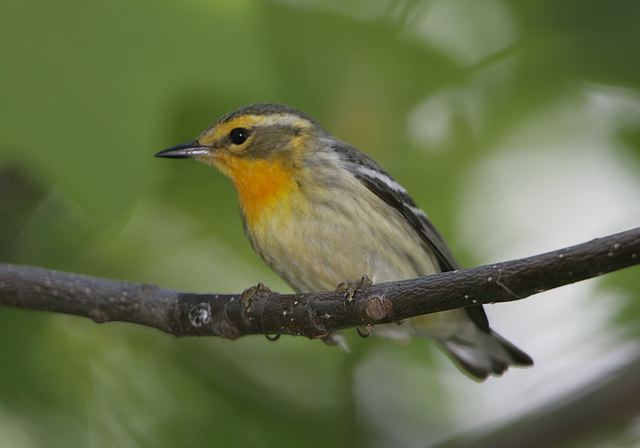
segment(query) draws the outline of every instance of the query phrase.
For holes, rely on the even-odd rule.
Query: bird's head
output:
[[[305,114],[290,107],[274,104],[253,104],[226,114],[194,140],[157,153],[156,157],[192,159],[214,166],[231,179],[236,187],[245,217],[250,221],[258,218],[266,208],[298,188],[307,153],[315,147],[319,137],[326,135],[325,131],[311,118]]]

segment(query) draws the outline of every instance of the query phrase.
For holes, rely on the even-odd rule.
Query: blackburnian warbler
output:
[[[193,141],[156,153],[158,157],[194,159],[216,167],[233,181],[238,193],[246,234],[253,248],[267,264],[297,291],[328,290],[345,281],[356,281],[365,275],[378,282],[412,278],[457,269],[457,264],[441,237],[422,211],[409,196],[406,190],[370,158],[352,146],[333,137],[308,115],[289,107],[275,104],[253,104],[225,115]],[[532,366],[530,357],[491,329],[481,305],[413,318],[401,326],[389,325],[374,329],[374,333],[389,335],[402,331],[406,334],[430,338],[464,370],[481,381],[491,374],[500,375],[511,365]]]

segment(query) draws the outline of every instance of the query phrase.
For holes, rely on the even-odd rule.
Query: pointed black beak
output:
[[[202,155],[208,154],[211,148],[209,147],[200,145],[196,140],[181,144],[159,152],[154,155],[155,157],[172,158],[193,158]]]

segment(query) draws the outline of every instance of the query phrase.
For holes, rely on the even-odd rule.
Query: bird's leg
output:
[[[336,291],[340,293],[344,293],[344,299],[349,303],[353,301],[353,298],[358,290],[371,286],[373,282],[366,274],[358,281],[345,281],[341,283],[336,287]]]
[[[249,320],[251,320],[252,308],[252,302],[254,297],[258,294],[270,294],[271,290],[260,282],[256,285],[249,288],[242,292],[241,296],[242,308],[242,313],[243,319],[245,315],[249,316]],[[281,334],[272,334],[274,335],[265,334],[266,339],[270,341],[276,341],[280,338]]]
[[[344,293],[344,297],[347,302],[351,303],[355,294],[359,289],[373,285],[373,281],[365,274],[359,281],[353,282],[346,281],[339,284],[336,289],[337,292]],[[361,325],[355,327],[359,335],[364,338],[368,337],[372,333],[373,329],[373,325]]]

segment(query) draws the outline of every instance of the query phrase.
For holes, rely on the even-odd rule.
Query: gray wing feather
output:
[[[335,148],[349,167],[351,165],[350,171],[371,191],[382,200],[401,214],[410,225],[419,235],[427,251],[434,253],[438,261],[441,271],[450,271],[459,268],[458,264],[441,236],[422,211],[403,188],[395,189],[390,188],[379,176],[368,176],[356,168],[362,166],[374,171],[393,182],[398,183],[372,159],[350,145],[340,142]],[[487,317],[482,305],[464,308],[470,318],[478,327],[486,332],[490,331]]]

